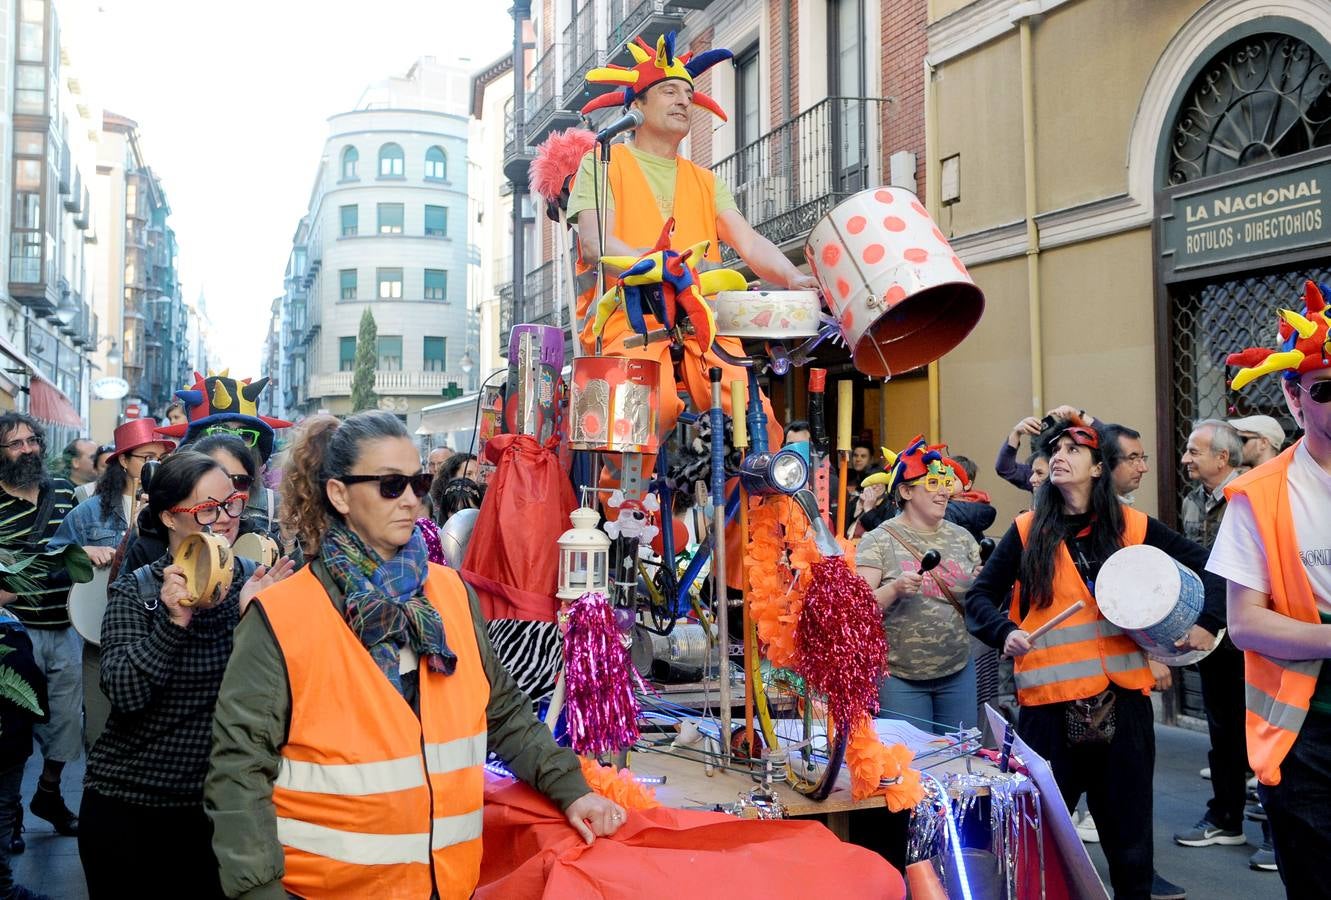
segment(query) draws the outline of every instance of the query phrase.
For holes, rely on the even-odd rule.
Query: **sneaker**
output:
[[[9,851],[11,856],[22,854],[26,848],[26,842],[22,835],[24,831],[23,818],[23,808],[20,800],[16,805],[14,824],[9,844]]]
[[[1212,774],[1211,767],[1208,766],[1201,769],[1199,772],[1200,777],[1206,780],[1211,780]]]
[[[1087,812],[1085,813],[1078,813],[1074,815],[1074,824],[1078,835],[1084,843],[1099,843],[1100,839],[1098,834],[1098,830],[1091,814]]]
[[[1151,900],[1186,900],[1187,894],[1185,889],[1165,879],[1156,872],[1153,872],[1153,880],[1151,890]]]
[[[1216,825],[1204,816],[1193,828],[1185,832],[1174,834],[1174,841],[1181,846],[1192,847],[1204,847],[1214,845],[1242,845],[1247,842],[1242,830],[1225,829]]]
[[[1261,802],[1249,803],[1245,808],[1245,818],[1251,821],[1266,822],[1268,817]]]
[[[1250,856],[1248,864],[1251,869],[1261,871],[1278,871],[1276,860],[1272,844],[1268,840],[1264,845]]]
[[[48,787],[39,782],[38,787],[30,804],[29,809],[34,815],[50,823],[61,836],[77,836],[79,832],[78,827],[78,817],[66,807],[58,787]]]

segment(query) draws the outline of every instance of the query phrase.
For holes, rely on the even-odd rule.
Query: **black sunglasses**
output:
[[[248,492],[253,484],[254,478],[247,474],[232,474],[227,477],[229,477],[236,491]]]
[[[1331,402],[1331,380],[1324,380],[1315,382],[1308,388],[1298,383],[1298,387],[1302,390],[1315,402],[1319,404],[1323,404]]]
[[[367,475],[345,475],[336,479],[348,485],[366,482],[378,482],[379,494],[386,499],[397,499],[403,494],[409,484],[418,500],[427,497],[434,477],[428,471],[409,476],[401,474]]]

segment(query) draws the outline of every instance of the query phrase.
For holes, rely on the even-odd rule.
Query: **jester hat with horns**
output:
[[[1305,373],[1331,367],[1331,319],[1323,292],[1313,281],[1307,280],[1305,284],[1303,315],[1285,308],[1278,311],[1277,348],[1248,348],[1238,353],[1230,354],[1226,359],[1227,365],[1241,367],[1232,380],[1231,387],[1239,390],[1260,376],[1280,371],[1286,380],[1293,380]]]
[[[588,83],[618,85],[619,89],[594,98],[580,109],[585,116],[596,110],[628,105],[652,86],[665,80],[676,79],[684,81],[693,87],[694,78],[714,65],[733,56],[731,50],[717,48],[707,50],[696,56],[687,52],[676,56],[675,49],[676,32],[670,32],[658,38],[655,52],[640,36],[626,46],[636,63],[631,67],[611,65],[591,69],[585,77]],[[726,114],[711,96],[694,90],[693,103],[711,112],[723,121],[727,120]]]
[[[897,485],[911,482],[925,477],[931,474],[940,475],[954,474],[954,466],[951,459],[943,455],[946,445],[926,445],[924,436],[920,433],[898,454],[885,447],[881,448],[887,471],[867,476],[860,485],[885,484],[887,494],[891,495]]]
[[[194,372],[195,384],[175,394],[185,405],[189,419],[187,423],[158,428],[159,433],[175,437],[184,437],[183,446],[203,437],[210,426],[227,425],[236,430],[253,429],[257,434],[257,439],[252,445],[258,450],[263,461],[267,461],[273,451],[274,429],[290,427],[292,422],[257,414],[257,401],[270,380],[266,377],[254,381],[247,379],[240,381],[229,376],[228,369],[219,373],[210,373],[206,378],[198,372]]]

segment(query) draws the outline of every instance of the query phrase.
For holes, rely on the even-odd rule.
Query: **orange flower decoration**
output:
[[[910,809],[917,805],[924,796],[920,773],[908,766],[915,755],[902,744],[884,745],[874,729],[870,717],[864,716],[852,730],[846,753],[846,762],[850,771],[852,796],[857,801],[880,794],[885,797],[887,807],[894,812]],[[882,780],[898,780],[893,784],[883,785]]]
[[[657,808],[662,804],[656,800],[654,790],[643,786],[635,780],[631,771],[627,769],[617,770],[609,766],[602,766],[593,759],[586,757],[579,757],[583,774],[589,786],[596,793],[618,804],[626,810]]]

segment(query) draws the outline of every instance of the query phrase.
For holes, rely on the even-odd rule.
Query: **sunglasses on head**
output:
[[[378,482],[379,495],[387,500],[400,498],[409,484],[418,500],[427,497],[434,477],[428,471],[409,476],[401,474],[367,475],[345,475],[336,479],[348,485],[369,482]]]
[[[1331,380],[1324,380],[1315,382],[1310,386],[1306,387],[1300,383],[1296,383],[1299,389],[1303,391],[1315,402],[1319,404],[1325,404],[1331,401]]]
[[[230,474],[229,477],[235,489],[242,492],[248,492],[252,486],[254,481],[253,477],[247,474]]]

